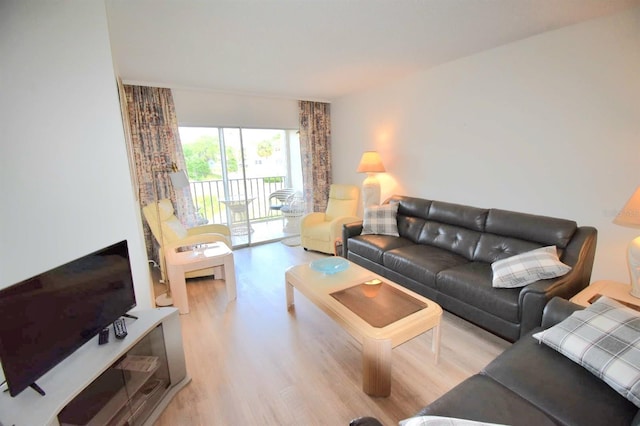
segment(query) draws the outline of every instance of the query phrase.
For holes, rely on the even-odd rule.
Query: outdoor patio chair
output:
[[[281,210],[284,205],[285,207],[288,197],[289,197],[295,194],[296,190],[293,188],[284,188],[274,192],[270,194],[268,199],[270,206],[270,210]]]

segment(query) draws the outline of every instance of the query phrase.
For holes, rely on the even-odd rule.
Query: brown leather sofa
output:
[[[362,236],[362,221],[343,226],[343,256],[350,260],[440,304],[443,308],[510,341],[515,341],[532,329],[540,325],[544,306],[554,295],[569,299],[589,284],[594,260],[597,236],[596,228],[586,226],[578,227],[575,221],[496,209],[487,209],[405,196],[396,195],[385,201],[398,203],[397,221],[399,236],[369,234]],[[562,277],[537,281],[520,288],[493,288],[491,264],[495,261],[545,246],[556,245],[561,262],[573,267],[571,271]]]
[[[636,425],[640,424],[640,410],[635,405],[589,371],[553,349],[535,340],[531,335],[540,330],[548,328],[560,322],[581,307],[560,298],[554,298],[545,306],[542,326],[529,333],[501,354],[479,373],[467,379],[415,414],[419,416],[435,416],[509,425],[535,426],[554,425],[591,425],[595,426]],[[382,426],[376,418],[363,417],[350,422],[354,426]]]

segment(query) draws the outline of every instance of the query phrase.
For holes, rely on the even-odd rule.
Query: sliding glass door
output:
[[[274,201],[269,198],[274,192],[286,188],[302,189],[298,138],[296,130],[276,129],[205,128],[180,127],[180,134],[191,184],[195,207],[202,223],[225,223],[231,228],[234,247],[275,240],[285,236],[281,212],[276,208],[272,208]]]

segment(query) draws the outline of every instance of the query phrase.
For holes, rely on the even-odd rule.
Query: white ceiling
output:
[[[175,88],[192,88],[233,93],[328,101],[449,61],[537,34],[640,5],[640,0],[166,0],[106,0],[112,50],[118,73],[126,82],[150,84]]]

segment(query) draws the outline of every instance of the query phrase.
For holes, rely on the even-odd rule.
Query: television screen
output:
[[[0,291],[0,360],[11,396],[15,396],[105,328],[136,305],[127,244],[126,240],[115,244],[23,281]]]

